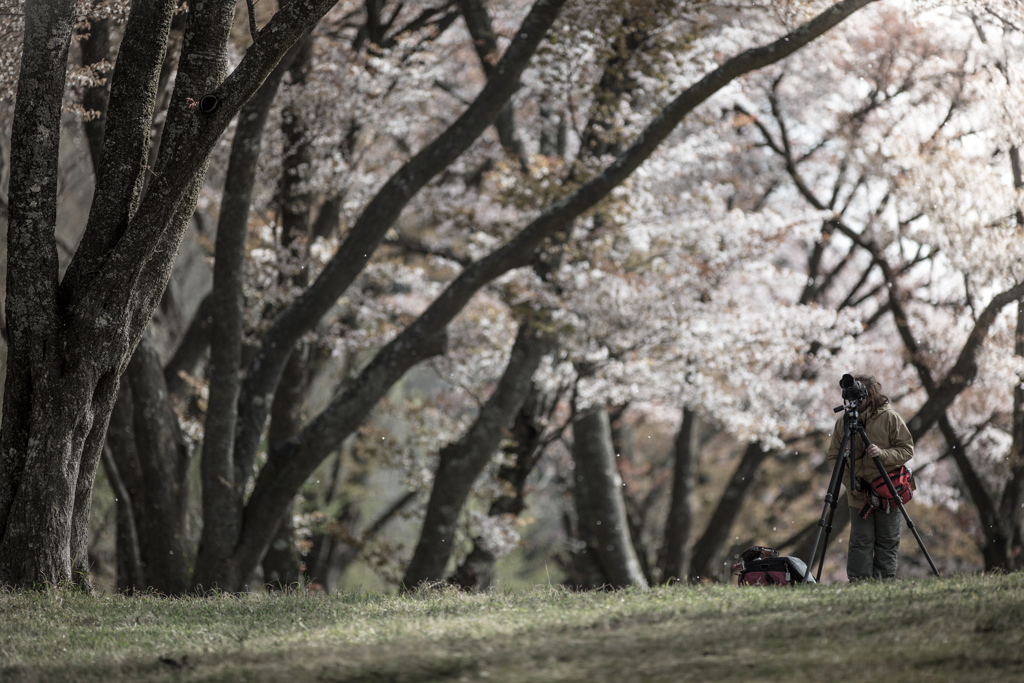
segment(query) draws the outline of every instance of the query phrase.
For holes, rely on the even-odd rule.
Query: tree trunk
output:
[[[312,160],[312,147],[300,107],[286,106],[282,114],[285,145],[281,183],[281,244],[295,253],[302,243],[295,241],[307,237],[310,229],[311,196],[305,187]],[[273,448],[297,435],[302,426],[301,414],[308,387],[310,348],[307,342],[299,340],[289,357],[271,408],[268,442]],[[262,563],[265,584],[280,588],[297,585],[302,577],[301,564],[296,546],[293,517],[294,502],[288,506],[277,525],[277,530]],[[305,84],[313,54],[312,34],[306,34],[295,44],[287,70],[293,86],[300,87]],[[308,273],[304,270],[294,276],[294,285],[308,287]],[[236,471],[237,481],[246,481],[250,473]]]
[[[979,515],[984,539],[982,550],[986,571],[1012,569],[1010,534],[999,515],[995,502],[967,456],[964,446],[944,413],[939,420],[940,428],[951,450],[951,455],[956,463],[971,499]]]
[[[288,47],[334,3],[328,0],[281,7],[227,79],[227,44],[235,2],[212,0],[190,7],[185,40],[156,174],[142,194],[155,98],[175,2],[133,3],[122,37],[108,102],[100,168],[86,232],[59,286],[55,238],[57,167],[61,111],[75,6],[68,0],[41,0],[26,5],[23,53],[12,132],[7,295],[8,357],[3,424],[0,428],[0,585],[49,585],[74,581],[89,589],[87,547],[92,487],[119,381],[166,286],[177,249],[195,206],[212,148],[232,118],[278,62]],[[210,107],[197,113],[188,101],[205,93]]]
[[[484,592],[493,584],[497,556],[477,539],[474,543],[471,551],[449,579],[449,583],[457,586],[466,592]]]
[[[117,491],[117,484],[108,470],[108,477],[114,486],[118,501],[116,524],[116,552],[118,560],[117,589],[121,592],[133,592],[147,587],[142,549],[145,544],[142,535],[146,530],[135,523],[137,519],[142,519],[145,514],[145,496],[134,431],[134,411],[130,383],[123,380],[109,420],[107,435],[107,448],[119,479],[127,494],[123,501]],[[134,567],[137,555],[138,568]]]
[[[119,573],[118,590],[130,592],[151,588],[169,595],[182,595],[191,585],[192,553],[187,525],[188,487],[187,479],[191,458],[180,432],[177,416],[168,403],[163,373],[148,332],[139,345],[122,380],[119,394],[111,416],[107,437],[110,459],[108,479],[116,475],[125,489],[128,504],[124,505],[118,499],[117,536],[119,565],[124,571]],[[132,571],[129,562],[137,551],[142,570],[139,575]]]
[[[567,574],[565,584],[575,590],[593,590],[609,584],[609,580],[605,574],[594,549],[598,543],[594,533],[594,514],[590,502],[587,479],[584,475],[582,469],[576,466],[573,471],[573,482],[571,487],[573,504],[572,509],[564,511],[563,524],[566,534],[572,545],[567,562],[562,565]]]
[[[83,452],[97,414],[103,432],[117,386],[117,377],[104,377],[104,389],[99,392],[98,379],[76,363],[67,368],[62,351],[63,332],[56,305],[58,261],[53,235],[56,222],[57,167],[62,99],[75,4],[67,0],[42,0],[25,6],[24,43],[12,132],[8,237],[9,254],[6,309],[8,352],[0,449],[0,585],[52,585],[72,582],[72,565],[80,569],[86,553],[72,518],[88,512],[93,472],[88,471],[99,459]],[[90,495],[76,494],[80,482]]]
[[[602,407],[579,414],[574,423],[574,437],[573,458],[576,466],[577,484],[583,483],[582,492],[586,514],[580,514],[580,524],[589,527],[582,530],[588,545],[586,550],[595,557],[608,586],[616,588],[634,586],[647,588],[647,584],[631,540],[622,489],[623,484],[616,465],[616,456],[612,443],[611,426],[607,411]]]
[[[516,417],[508,444],[504,450],[506,458],[515,457],[514,466],[502,466],[497,475],[511,490],[511,494],[502,495],[491,503],[488,515],[494,517],[505,515],[516,517],[525,509],[525,488],[527,479],[542,455],[544,446],[544,414],[547,401],[542,391],[535,384],[531,384],[529,395]],[[474,539],[473,549],[449,581],[466,591],[479,592],[487,590],[492,585],[497,556],[485,547],[482,539]]]
[[[282,377],[282,386],[275,395],[271,413],[271,420],[268,432],[268,443],[275,445],[285,442],[300,431],[303,405],[307,394],[309,376],[307,371],[309,362],[309,344],[301,343],[291,355]],[[301,564],[296,546],[293,517],[294,502],[283,513],[270,547],[262,562],[265,583],[272,586],[283,587],[297,585],[301,577]]]
[[[641,498],[635,497],[623,486],[622,491],[628,525],[629,535],[644,578],[648,585],[653,585],[655,582],[648,544],[644,534],[652,501],[661,486],[656,486]],[[633,429],[624,418],[629,405],[625,403],[608,409],[611,430],[613,451],[616,456],[616,467],[621,477],[624,468],[633,463],[634,453],[634,436]]]
[[[747,494],[754,481],[757,471],[767,456],[769,451],[763,450],[757,441],[748,445],[740,462],[729,481],[710,520],[704,533],[693,547],[689,578],[692,583],[706,580],[723,581],[728,575],[728,568],[723,570],[717,563]]]
[[[104,470],[115,496],[116,508],[116,546],[117,588],[119,592],[134,592],[136,587],[146,586],[146,582],[141,555],[139,538],[132,505],[133,498],[123,480],[113,458],[111,450],[108,446],[104,448],[103,459]]]
[[[241,384],[239,375],[242,359],[243,315],[244,309],[243,274],[250,208],[264,129],[281,82],[296,51],[293,47],[241,111],[231,149],[216,238],[213,291],[199,312],[209,316],[208,333],[211,347],[209,400],[205,426],[202,467],[204,528],[194,579],[196,586],[236,585],[238,580],[231,553],[241,525],[242,497],[241,488],[252,474],[240,467],[233,457],[237,425],[238,398]],[[193,335],[194,324],[183,342],[197,346],[201,328]]]
[[[136,349],[124,379],[130,387],[133,412],[133,430],[142,486],[145,491],[145,510],[136,516],[136,525],[144,530],[141,536],[145,541],[140,550],[145,569],[146,585],[137,588],[152,588],[169,595],[181,595],[191,587],[192,550],[189,545],[187,524],[188,490],[187,478],[191,460],[189,451],[180,432],[177,415],[170,406],[162,368],[148,333]]]
[[[661,581],[680,580],[687,575],[689,564],[689,543],[692,525],[693,507],[693,499],[696,483],[696,474],[700,451],[700,417],[689,408],[684,408],[682,421],[674,445],[674,458],[673,481],[670,507],[665,527],[664,546]]]
[[[527,319],[521,324],[505,370],[494,391],[482,408],[476,420],[463,437],[441,449],[439,462],[420,538],[402,583],[408,589],[413,589],[421,584],[443,580],[447,563],[453,550],[456,524],[475,481],[497,450],[511,420],[520,410],[529,393],[533,375],[550,346],[545,334]]]
[[[493,71],[498,54],[497,35],[493,29],[488,12],[483,0],[457,0],[460,10],[471,36],[484,73],[489,77]],[[501,144],[508,154],[519,163],[520,170],[525,172],[530,168],[523,144],[516,132],[512,102],[507,102],[496,117],[495,126]]]

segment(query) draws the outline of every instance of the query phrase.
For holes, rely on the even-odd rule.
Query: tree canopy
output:
[[[9,132],[4,333],[7,358],[0,446],[0,585],[91,584],[98,524],[92,510],[97,471],[113,497],[115,585],[178,594],[211,586],[235,592],[274,582],[331,585],[359,557],[406,590],[440,579],[485,588],[499,559],[519,544],[525,509],[546,509],[565,581],[575,586],[646,585],[669,577],[722,580],[731,537],[768,534],[768,520],[790,518],[775,542],[802,543],[794,509],[815,508],[839,375],[852,370],[877,376],[917,440],[923,502],[937,515],[970,504],[977,514],[958,521],[988,568],[1019,569],[1024,435],[1020,251],[1019,73],[1024,26],[1014,3],[796,2],[494,0],[147,3],[39,1],[9,6],[0,87]],[[755,489],[768,510],[747,521],[742,506]],[[405,517],[417,540],[400,542],[386,530]],[[400,485],[381,485],[384,471],[399,474]]]

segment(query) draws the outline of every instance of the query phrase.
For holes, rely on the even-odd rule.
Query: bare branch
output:
[[[253,42],[255,43],[258,37],[258,29],[256,21],[255,9],[253,0],[246,0],[248,15],[248,21],[250,33]]]

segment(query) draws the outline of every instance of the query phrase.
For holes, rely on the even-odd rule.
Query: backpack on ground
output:
[[[734,570],[739,570],[739,576],[738,585],[762,586],[773,585],[785,586],[803,582],[806,573],[808,583],[815,583],[814,579],[807,571],[806,564],[797,558],[791,557],[779,557],[776,549],[759,546],[755,546],[742,553],[739,561],[733,566]]]
[[[857,512],[861,518],[866,519],[874,509],[881,510],[887,514],[898,507],[896,501],[886,484],[884,477],[881,476],[869,483],[861,482],[861,487],[865,492],[868,502]],[[912,471],[904,465],[888,474],[901,501],[905,503],[911,500],[916,484]]]

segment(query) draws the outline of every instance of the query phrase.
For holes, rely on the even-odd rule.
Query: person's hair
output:
[[[859,411],[862,414],[867,414],[882,407],[889,402],[889,398],[881,393],[881,385],[873,376],[865,375],[860,375],[855,377],[855,381],[860,382],[865,388],[867,392],[867,397],[860,406]]]

